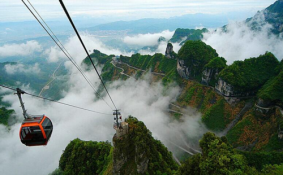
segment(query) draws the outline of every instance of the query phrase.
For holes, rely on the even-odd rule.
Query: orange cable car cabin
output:
[[[53,130],[53,126],[51,120],[47,117],[44,115],[40,116],[31,116],[30,118],[26,118],[23,122],[20,129],[19,135],[22,143],[26,145],[27,146],[36,146],[47,145],[48,141],[50,138]]]

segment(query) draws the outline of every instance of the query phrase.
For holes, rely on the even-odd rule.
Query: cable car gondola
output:
[[[36,146],[47,145],[48,142],[51,136],[53,130],[53,126],[51,120],[46,116],[45,115],[35,116],[27,114],[24,104],[21,97],[22,94],[25,94],[25,92],[18,88],[17,87],[17,92],[16,94],[18,95],[23,112],[24,120],[21,126],[19,133],[19,135],[21,142],[27,146]]]
[[[40,116],[30,116],[30,118],[27,118],[24,120],[20,129],[19,135],[22,143],[26,145],[27,146],[36,146],[47,145],[48,141],[51,136],[53,130],[53,126],[51,120],[47,117],[44,115]]]

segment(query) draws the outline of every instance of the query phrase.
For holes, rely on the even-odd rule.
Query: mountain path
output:
[[[117,63],[122,64],[123,64],[133,69],[138,70],[144,72],[146,72],[146,70],[143,70],[132,66],[126,63],[120,61]],[[155,75],[165,76],[165,74],[164,73],[152,72],[153,71],[149,72]]]
[[[223,135],[226,135],[239,121],[245,113],[253,107],[253,103],[252,101],[248,101],[242,109],[236,116],[234,120],[229,124],[223,132]]]

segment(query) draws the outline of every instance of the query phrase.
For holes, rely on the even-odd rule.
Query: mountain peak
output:
[[[266,8],[266,10],[267,10],[272,13],[278,13],[281,17],[283,14],[283,0],[277,0],[275,3]]]

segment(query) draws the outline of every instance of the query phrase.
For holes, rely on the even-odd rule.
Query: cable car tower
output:
[[[128,133],[128,124],[127,122],[123,122],[122,119],[121,112],[120,114],[119,110],[114,110],[113,115],[115,116],[114,119],[115,121],[113,127],[116,131],[116,137],[118,137],[118,138]],[[120,122],[119,123],[119,118],[122,121]]]
[[[114,125],[114,129],[117,128],[121,127],[120,126],[119,119],[122,120],[121,114],[117,108],[116,110],[114,110],[113,114],[115,117],[114,118],[115,122]]]

